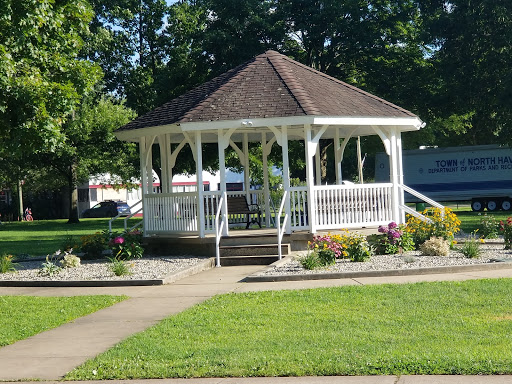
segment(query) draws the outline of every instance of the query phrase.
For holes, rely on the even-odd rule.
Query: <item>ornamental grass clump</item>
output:
[[[63,257],[60,261],[61,267],[64,268],[76,268],[80,266],[81,265],[81,261],[79,257],[73,254],[72,253],[73,249],[72,248],[67,251],[65,251],[65,255]]]
[[[426,221],[411,215],[408,215],[405,231],[411,235],[415,244],[418,247],[432,237],[439,237],[445,239],[451,244],[456,233],[460,231],[460,226],[461,222],[453,211],[448,208],[441,209],[439,208],[432,207],[425,209],[421,214],[426,217],[430,220]]]
[[[435,237],[435,236],[423,242],[420,246],[420,249],[423,255],[430,256],[448,256],[450,251],[450,242],[441,237]]]
[[[512,217],[508,217],[506,221],[500,221],[500,230],[504,237],[505,249],[512,249]]]
[[[461,248],[461,253],[467,258],[477,258],[481,255],[480,243],[476,238],[475,234],[474,233],[470,235],[470,236],[464,243]]]
[[[387,226],[379,226],[378,231],[384,235],[382,235],[373,237],[377,252],[380,254],[395,254],[404,252],[414,250],[415,246],[413,237],[406,229],[404,225],[399,225],[394,222],[390,222]]]
[[[16,263],[13,262],[14,255],[2,254],[4,255],[0,255],[0,273],[2,273],[15,272],[16,270]]]

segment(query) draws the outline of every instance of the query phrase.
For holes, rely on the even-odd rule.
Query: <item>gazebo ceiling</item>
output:
[[[233,141],[241,138],[241,133],[247,133],[250,141],[259,141],[266,127],[287,125],[290,138],[303,138],[303,128],[306,123],[316,127],[330,125],[323,138],[334,138],[334,127],[342,127],[339,136],[343,137],[357,128],[357,135],[375,135],[373,127],[397,126],[403,131],[420,129],[422,122],[416,115],[400,107],[299,63],[281,54],[270,50],[227,72],[195,88],[138,118],[118,129],[115,134],[119,139],[136,141],[138,137],[171,133],[171,142],[180,142],[183,138],[183,132],[202,131],[202,142],[217,142],[217,129],[226,129],[237,128],[233,136]]]

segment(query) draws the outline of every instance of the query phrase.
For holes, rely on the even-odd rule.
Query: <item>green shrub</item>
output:
[[[432,207],[425,209],[422,213],[423,215],[430,219],[430,222],[426,222],[421,219],[414,216],[408,215],[408,218],[405,230],[412,236],[417,247],[432,237],[440,237],[451,242],[457,232],[459,232],[461,222],[452,210],[448,208],[441,209]]]
[[[144,248],[142,247],[142,243],[143,239],[142,232],[135,230],[137,231],[126,232],[121,235],[116,235],[114,234],[108,243],[108,245],[112,251],[113,256],[118,260],[130,260],[136,258],[141,258],[144,252]]]
[[[97,232],[94,234],[82,236],[80,238],[79,250],[84,253],[85,253],[87,258],[99,258],[103,257],[103,251],[108,250],[108,246],[110,238],[110,234],[105,231],[103,232]]]
[[[450,249],[450,242],[441,237],[435,237],[435,236],[425,241],[421,246],[420,244],[420,249],[423,255],[432,256],[448,256]]]
[[[56,260],[58,253],[56,253],[52,256],[48,255],[46,257],[46,261],[42,263],[42,265],[40,269],[39,270],[39,274],[43,276],[47,276],[51,277],[56,274],[60,272],[62,268],[57,265]],[[61,251],[56,251],[59,252]]]
[[[479,257],[481,253],[479,241],[476,239],[474,235],[471,235],[469,239],[465,241],[461,248],[461,251],[463,255],[467,258],[475,258]]]
[[[14,256],[12,255],[10,255],[4,254],[0,256],[0,273],[16,272],[16,265],[13,261]]]
[[[300,264],[301,262],[302,267],[308,270],[313,270],[320,267],[321,265],[320,261],[316,252],[309,252],[309,253],[300,259]]]
[[[500,230],[502,233],[504,238],[505,248],[506,249],[512,249],[512,217],[507,217],[509,218],[505,221],[500,221]]]
[[[480,228],[480,232],[483,238],[491,239],[495,239],[498,238],[499,230],[499,223],[493,216],[489,215],[484,215],[484,216],[481,221]]]
[[[411,233],[407,232],[404,225],[398,225],[394,222],[392,222],[386,226],[379,226],[378,231],[384,235],[372,235],[369,239],[370,243],[376,247],[376,252],[380,254],[394,254],[406,252],[415,249],[414,239]]]
[[[327,266],[335,264],[336,258],[335,252],[329,249],[322,249],[317,251],[317,253],[319,261],[321,266]]]
[[[125,261],[116,259],[116,258],[111,257],[113,258],[108,258],[110,261],[109,269],[117,276],[123,276],[131,274],[130,269],[130,267]]]

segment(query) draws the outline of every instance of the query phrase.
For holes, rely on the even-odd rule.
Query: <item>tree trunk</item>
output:
[[[79,223],[78,210],[78,197],[77,182],[76,165],[74,161],[70,166],[68,178],[70,198],[69,204],[69,213],[68,224]]]

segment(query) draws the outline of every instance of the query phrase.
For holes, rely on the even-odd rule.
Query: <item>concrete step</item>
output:
[[[278,255],[278,244],[246,244],[242,245],[227,245],[229,246],[222,245],[219,250],[221,256],[247,256],[270,255]],[[288,255],[291,250],[290,243],[281,244],[281,249],[282,255]]]
[[[255,256],[224,256],[220,258],[221,266],[230,266],[251,265],[268,265],[278,260],[278,255],[257,255]]]
[[[243,235],[231,235],[228,237],[221,237],[221,245],[224,246],[250,245],[256,245],[276,243],[277,241],[277,234],[267,234],[263,235],[256,233],[253,235],[249,234]],[[288,243],[289,234],[283,237],[283,243]]]

